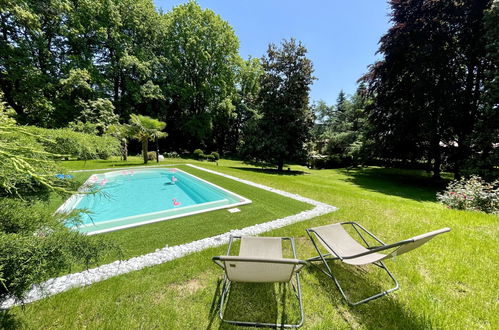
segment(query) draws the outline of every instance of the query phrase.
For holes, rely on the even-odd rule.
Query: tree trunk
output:
[[[142,143],[142,152],[144,163],[145,164],[149,163],[148,162],[148,142],[147,140],[143,140]]]
[[[284,161],[281,157],[278,161],[278,171],[281,172],[283,171]]]
[[[122,144],[123,144],[123,148],[122,152],[123,160],[126,161],[127,161],[128,152],[128,148],[127,141],[126,139],[123,139]]]
[[[441,179],[440,172],[441,174],[441,168],[440,170],[441,164],[441,157],[440,148],[438,144],[434,147],[433,152],[433,157],[434,161],[433,166],[433,179]]]
[[[158,164],[159,162],[159,151],[158,138],[155,139],[156,149],[156,158]]]

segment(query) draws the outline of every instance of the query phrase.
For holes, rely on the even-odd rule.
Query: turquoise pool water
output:
[[[115,171],[92,175],[85,183],[82,189],[87,190],[93,188],[100,189],[97,194],[78,194],[71,197],[58,211],[65,212],[76,209],[86,209],[89,213],[81,213],[82,223],[75,228],[79,231],[92,234],[121,229],[193,214],[250,203],[250,200],[175,168],[161,169],[130,169]]]

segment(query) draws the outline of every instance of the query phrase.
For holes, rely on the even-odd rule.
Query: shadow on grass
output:
[[[363,188],[385,194],[392,195],[419,201],[436,201],[436,193],[445,189],[449,180],[435,180],[430,177],[423,171],[380,168],[364,168],[358,169],[342,170],[342,173],[348,177],[345,181],[350,182]]]
[[[303,175],[308,174],[310,173],[302,171],[288,170],[278,171],[277,169],[261,168],[238,167],[237,167],[229,167],[231,168],[239,170],[252,172],[256,173],[271,174],[275,175],[292,176]]]
[[[282,323],[297,323],[299,320],[299,307],[293,290],[288,288],[288,285],[284,283],[238,283],[232,282],[230,291],[227,298],[224,308],[224,319],[228,320],[248,322],[255,322],[275,324]],[[214,320],[219,317],[219,311],[222,285],[219,279],[209,314],[209,323],[206,329],[212,329]],[[221,321],[219,329],[234,329],[235,326]]]
[[[22,323],[8,310],[0,310],[0,329],[18,329],[22,328]]]
[[[434,324],[431,319],[425,316],[418,315],[402,304],[397,301],[394,295],[397,291],[360,305],[355,306],[351,306],[344,300],[335,284],[333,280],[324,274],[318,267],[325,267],[321,264],[314,265],[308,268],[308,272],[318,280],[320,289],[331,301],[336,308],[343,319],[347,323],[352,327],[357,325],[352,323],[352,317],[360,324],[368,329],[426,329],[439,328],[438,324]],[[385,291],[393,286],[393,282],[389,278],[385,271],[373,266],[359,267],[344,265],[338,262],[329,262],[330,266],[333,272],[338,279],[345,293],[350,300],[357,301],[379,292]],[[384,276],[382,281],[376,275]],[[375,274],[376,270],[383,274]]]

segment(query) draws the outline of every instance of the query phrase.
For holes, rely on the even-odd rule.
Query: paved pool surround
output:
[[[50,279],[40,284],[36,285],[27,293],[22,303],[12,298],[5,300],[0,307],[6,309],[19,304],[33,302],[55,294],[61,293],[70,289],[85,286],[108,279],[112,277],[143,269],[147,267],[158,265],[184,256],[210,248],[220,246],[228,243],[230,236],[256,235],[326,214],[338,210],[333,206],[308,198],[253,182],[193,165],[187,163],[187,166],[227,178],[290,198],[313,205],[313,209],[301,212],[293,215],[240,229],[236,229],[222,234],[171,247],[167,246],[154,252],[122,261],[118,261],[80,272]]]

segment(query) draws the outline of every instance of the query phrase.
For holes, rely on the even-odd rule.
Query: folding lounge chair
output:
[[[231,236],[228,249],[226,256],[218,256],[211,258],[215,263],[224,269],[225,274],[220,301],[220,306],[219,315],[222,321],[235,325],[295,328],[300,327],[303,323],[304,316],[302,303],[299,272],[308,262],[297,259],[295,247],[293,238],[287,237],[267,237]],[[234,321],[224,319],[224,309],[230,289],[231,282],[251,282],[256,283],[289,282],[292,286],[295,294],[298,300],[301,317],[299,324],[276,324],[245,321]],[[293,255],[293,259],[282,257],[282,240],[290,240]],[[240,238],[240,248],[238,256],[231,256],[230,253],[233,240]],[[292,282],[294,276],[296,284]]]
[[[358,305],[383,296],[398,289],[399,285],[396,279],[384,264],[382,260],[394,257],[410,251],[422,245],[437,235],[450,231],[450,227],[430,232],[391,244],[386,244],[366,229],[359,224],[354,222],[343,222],[324,226],[307,229],[307,232],[314,246],[319,254],[318,256],[307,260],[308,262],[322,261],[325,266],[326,270],[320,268],[326,275],[333,279],[341,294],[350,305]],[[339,260],[347,264],[358,266],[363,265],[373,264],[385,270],[396,285],[392,288],[356,302],[353,302],[348,299],[338,280],[333,274],[326,260]],[[365,247],[352,237],[343,227],[343,225],[351,225],[365,245]],[[361,232],[368,235],[381,245],[371,246]],[[312,232],[321,244],[328,251],[324,255],[320,250],[313,237]],[[389,252],[384,255],[383,251]]]

